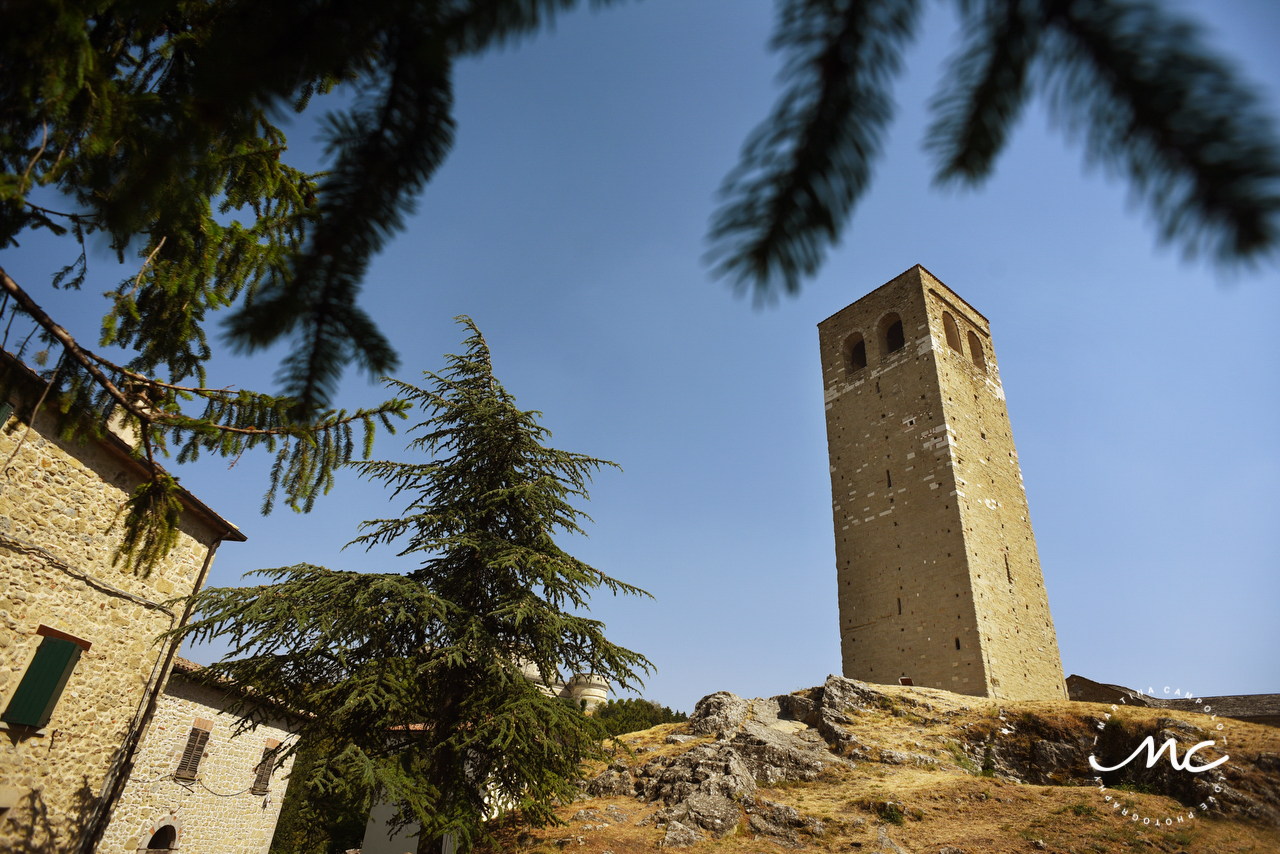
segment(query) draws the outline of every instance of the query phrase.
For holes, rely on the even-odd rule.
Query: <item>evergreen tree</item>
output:
[[[662,724],[684,722],[689,718],[684,712],[674,712],[668,707],[643,699],[630,698],[619,700],[611,700],[595,709],[594,714],[595,719],[602,724],[611,737],[628,733],[642,731]]]
[[[408,500],[403,516],[365,522],[355,545],[393,545],[419,565],[407,574],[353,574],[305,565],[260,571],[273,582],[256,588],[212,588],[197,596],[198,619],[180,633],[198,640],[221,635],[232,642],[227,658],[202,672],[213,678],[228,678],[301,713],[301,743],[332,744],[332,752],[315,758],[308,784],[317,801],[383,800],[396,806],[398,823],[421,823],[420,852],[447,833],[455,833],[465,849],[484,837],[483,820],[495,808],[518,807],[535,826],[555,821],[554,804],[573,800],[580,761],[603,758],[603,728],[573,705],[549,696],[523,674],[536,672],[546,684],[573,673],[596,673],[621,689],[633,686],[648,659],[608,642],[601,622],[582,616],[592,590],[648,595],[566,554],[552,539],[554,532],[577,532],[584,515],[569,502],[586,496],[590,475],[607,461],[545,447],[538,412],[522,411],[493,375],[487,344],[468,318],[459,319],[471,332],[464,355],[450,356],[447,371],[427,374],[428,389],[392,380],[396,392],[426,413],[411,448],[429,455],[424,463],[364,462],[359,470]],[[250,727],[262,713],[246,702],[236,709]]]
[[[353,428],[367,431],[404,412],[397,400],[351,414],[329,408],[338,379],[351,364],[378,376],[395,369],[395,352],[357,302],[368,262],[403,224],[419,191],[444,161],[454,139],[452,76],[456,62],[538,31],[578,0],[270,0],[4,0],[0,13],[0,250],[35,228],[68,236],[75,253],[51,285],[78,288],[86,278],[85,238],[100,232],[129,269],[109,298],[100,342],[134,351],[124,364],[95,353],[42,310],[32,291],[0,270],[1,311],[22,312],[63,352],[51,375],[68,430],[99,430],[107,413],[121,414],[139,434],[139,454],[154,464],[172,446],[183,463],[206,451],[234,458],[259,445],[277,453],[264,511],[280,490],[293,508],[307,510],[353,453]],[[934,103],[937,119],[928,136],[942,183],[978,184],[988,176],[1026,102],[1043,92],[1063,127],[1083,138],[1088,158],[1126,176],[1166,240],[1225,261],[1260,259],[1280,244],[1280,148],[1271,119],[1228,63],[1208,51],[1196,27],[1148,0],[955,0],[965,40]],[[783,55],[786,89],[775,110],[748,139],[711,224],[709,258],[716,272],[762,298],[797,290],[838,240],[869,183],[892,113],[891,85],[920,20],[921,0],[780,0],[774,47]],[[248,352],[290,339],[281,395],[209,387],[205,323],[229,306],[231,340]],[[317,176],[287,165],[287,137],[273,119],[344,82],[357,96],[325,125],[332,168]],[[167,550],[176,529],[175,484],[153,464],[155,474],[128,505],[124,558],[143,571]]]

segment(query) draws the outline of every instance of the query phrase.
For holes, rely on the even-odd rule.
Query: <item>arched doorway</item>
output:
[[[142,836],[147,841],[137,851],[178,851],[181,832],[181,825],[178,819],[170,814],[153,823],[149,828],[150,836]]]

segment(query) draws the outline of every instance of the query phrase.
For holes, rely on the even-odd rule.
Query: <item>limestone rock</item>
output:
[[[675,733],[671,733],[664,738],[664,743],[669,744],[683,744],[695,740],[696,736]]]
[[[702,841],[703,837],[677,821],[670,821],[667,825],[665,836],[658,846],[663,848],[686,847],[691,846],[697,842]]]
[[[826,826],[817,819],[804,817],[794,808],[774,803],[765,799],[757,799],[753,806],[748,807],[749,816],[748,824],[755,833],[767,836],[789,847],[800,847],[800,839],[797,833],[797,829],[805,829],[813,837],[825,836]]]
[[[905,765],[912,765],[920,767],[925,767],[937,764],[937,760],[932,757],[920,754],[902,751],[888,750],[880,750],[879,760],[882,764]]]
[[[878,832],[878,836],[874,850],[883,854],[911,854],[907,850],[891,840],[885,827],[881,826]]]
[[[720,691],[704,697],[697,703],[688,723],[688,728],[691,733],[719,737],[723,734],[730,735],[738,729],[749,713],[750,704],[742,698],[729,692]]]
[[[781,707],[781,713],[791,719],[801,721],[810,726],[817,726],[818,722],[817,713],[822,693],[822,688],[815,688],[805,692],[777,697]]]
[[[860,746],[855,736],[844,727],[853,724],[853,719],[841,712],[823,708],[817,714],[817,726],[818,730],[825,740],[841,753],[848,753],[850,749],[856,749]]]
[[[815,734],[807,739],[804,734],[783,731],[749,720],[728,743],[738,752],[752,777],[763,784],[770,785],[783,780],[798,780],[813,781],[825,767],[846,764],[831,753],[826,742]]]
[[[725,742],[713,744],[701,744],[678,756],[654,758],[638,770],[637,790],[648,801],[660,800],[669,805],[685,799],[697,791],[717,793],[730,797],[754,796],[755,788],[754,778],[738,752]]]
[[[718,838],[723,837],[736,830],[741,820],[741,809],[737,802],[717,792],[697,792],[675,805],[667,809],[664,814],[669,826],[673,822],[689,827],[700,827]]]
[[[1169,737],[1173,737],[1181,741],[1197,741],[1204,731],[1200,728],[1188,722],[1172,718],[1158,718],[1156,722],[1157,729],[1162,731],[1162,737],[1167,730]]]
[[[627,770],[615,770],[615,767],[610,767],[587,783],[587,791],[594,797],[627,796],[634,794],[635,788],[635,780]]]

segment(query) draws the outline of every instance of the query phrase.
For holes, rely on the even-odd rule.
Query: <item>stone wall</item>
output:
[[[194,682],[186,674],[199,666],[181,662],[166,686],[154,718],[143,739],[133,773],[117,805],[98,852],[104,854],[129,854],[146,848],[153,835],[164,825],[172,825],[178,849],[186,854],[266,854],[280,813],[292,757],[272,773],[266,794],[255,794],[251,789],[265,749],[289,741],[292,732],[287,720],[279,716],[237,737],[231,736],[239,718],[222,713],[235,697],[223,690]],[[195,781],[176,780],[173,775],[186,746],[191,729],[196,725],[212,725]]]
[[[1063,673],[987,319],[919,265],[819,324],[831,469],[844,676],[891,685],[906,677],[919,684],[975,695],[1019,699],[1066,699]],[[894,322],[901,322],[901,345],[890,334]]]
[[[126,737],[139,720],[149,693],[155,690],[166,650],[153,641],[181,616],[165,601],[192,592],[216,542],[227,537],[244,538],[187,494],[179,542],[161,566],[144,579],[112,566],[109,559],[120,534],[107,532],[125,500],[142,479],[141,469],[118,440],[81,445],[57,440],[55,419],[44,411],[24,440],[26,422],[13,416],[0,429],[0,463],[22,444],[7,472],[0,475],[0,709],[6,709],[45,633],[54,632],[76,639],[83,650],[46,727],[38,729],[0,722],[0,851],[53,853],[71,851],[98,809],[110,771],[119,765]],[[18,416],[27,417],[40,386],[27,371],[9,362],[7,370],[20,372],[10,398]]]

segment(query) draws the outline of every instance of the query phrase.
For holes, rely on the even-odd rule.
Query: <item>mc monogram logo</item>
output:
[[[1108,767],[1100,765],[1093,755],[1089,755],[1089,764],[1094,770],[1104,772],[1114,771],[1127,765],[1141,754],[1144,748],[1147,752],[1146,767],[1150,768],[1154,766],[1167,748],[1169,752],[1169,762],[1175,770],[1184,770],[1194,773],[1201,773],[1212,769],[1228,761],[1229,756],[1224,756],[1210,763],[1201,765],[1193,765],[1191,761],[1193,755],[1201,748],[1215,746],[1215,741],[1206,741],[1200,742],[1188,749],[1180,762],[1177,753],[1176,739],[1170,738],[1157,750],[1155,746],[1154,736],[1147,736],[1128,758],[1116,765]]]

